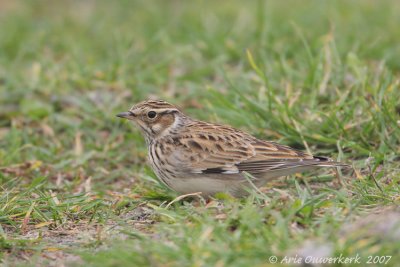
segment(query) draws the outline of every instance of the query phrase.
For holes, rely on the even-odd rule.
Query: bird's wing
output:
[[[182,134],[174,138],[176,147],[173,153],[175,164],[179,163],[182,168],[191,173],[226,174],[231,174],[245,171],[251,174],[256,174],[268,172],[269,170],[290,169],[312,165],[317,165],[321,163],[320,160],[306,153],[272,142],[259,140],[252,136],[225,126],[218,126],[212,125],[211,128],[203,128],[201,132],[192,130],[186,134]]]
[[[249,140],[240,138],[232,133],[231,134],[221,133],[192,133],[189,137],[182,136],[179,140],[180,146],[177,147],[176,154],[183,166],[188,166],[191,173],[238,173],[239,171],[237,165],[253,157],[256,153]]]

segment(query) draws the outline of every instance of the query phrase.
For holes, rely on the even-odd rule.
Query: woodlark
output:
[[[204,122],[193,119],[183,114],[177,107],[164,101],[155,101],[151,100],[136,104],[127,112],[120,113],[116,116],[130,120],[139,126],[145,137],[148,147],[150,163],[158,178],[173,190],[183,194],[199,192],[206,196],[212,195],[218,192],[226,192],[237,197],[244,195],[249,191],[244,188],[249,187],[251,182],[258,188],[271,179],[320,167],[336,167],[345,165],[326,158],[311,155],[274,142],[261,140],[246,133],[228,126]]]

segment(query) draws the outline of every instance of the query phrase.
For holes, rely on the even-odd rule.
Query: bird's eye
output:
[[[151,119],[156,117],[157,113],[154,111],[149,111],[147,114],[148,117],[151,118]]]

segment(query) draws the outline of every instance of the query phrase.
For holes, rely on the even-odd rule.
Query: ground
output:
[[[400,90],[399,1],[161,1],[0,1],[0,185],[0,260],[4,266],[271,266],[279,263],[298,266],[300,261],[336,260],[330,266],[396,265],[399,261],[400,223]],[[135,103],[150,98],[170,101],[195,118],[234,126],[263,139],[271,140],[319,155],[328,156],[351,165],[349,169],[319,171],[301,174],[273,181],[245,199],[235,199],[222,194],[210,200],[197,195],[182,197],[162,186],[146,163],[146,146],[140,132],[128,123],[114,117]]]

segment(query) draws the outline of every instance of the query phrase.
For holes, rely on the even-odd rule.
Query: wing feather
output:
[[[250,135],[226,126],[206,124],[201,127],[195,127],[202,130],[189,129],[189,131],[174,138],[174,144],[178,145],[175,151],[175,162],[180,162],[181,166],[192,173],[227,174],[237,173],[245,171],[251,174],[258,174],[270,171],[283,169],[317,165],[320,161],[308,154],[277,143],[260,140]]]

